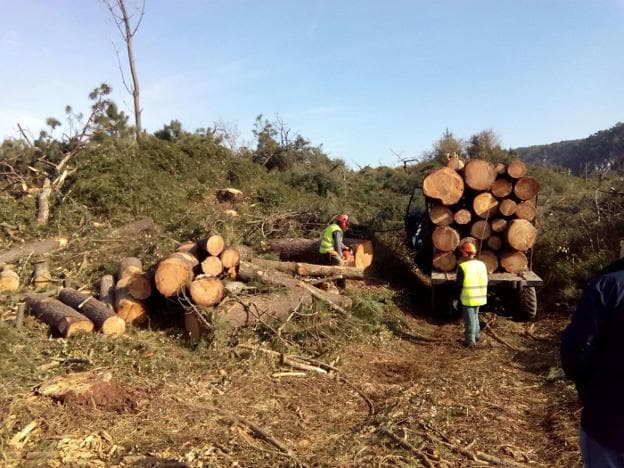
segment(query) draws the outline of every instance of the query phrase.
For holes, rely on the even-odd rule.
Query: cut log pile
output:
[[[359,279],[367,277],[366,269],[372,261],[372,244],[368,241],[349,241],[356,253],[354,263],[364,266],[335,266],[254,259],[252,250],[244,246],[228,246],[220,235],[213,235],[204,239],[180,243],[176,251],[165,257],[152,269],[144,270],[141,260],[135,257],[127,257],[120,260],[116,275],[106,274],[101,278],[98,299],[74,289],[64,288],[57,292],[26,294],[26,303],[35,316],[47,324],[60,336],[69,337],[79,333],[97,331],[107,336],[116,336],[125,333],[126,327],[143,323],[149,319],[148,303],[159,304],[154,295],[177,302],[184,316],[185,328],[192,339],[198,339],[211,325],[211,321],[218,320],[236,327],[253,325],[263,320],[287,317],[299,308],[311,304],[314,299],[322,301],[331,309],[344,314],[352,301],[347,297],[322,290],[302,279],[308,276]],[[244,294],[248,290],[258,289],[243,282],[262,283],[270,291],[259,294]],[[50,278],[46,263],[42,261],[37,282],[43,284]],[[3,282],[15,282],[14,275],[6,267]],[[300,248],[302,244],[286,239],[286,244]],[[302,240],[308,243],[318,250],[318,242]]]
[[[458,247],[466,241],[474,242],[478,250],[477,258],[485,262],[490,274],[500,270],[512,273],[520,273],[528,268],[527,252],[534,246],[537,236],[537,230],[534,224],[536,213],[537,195],[541,187],[536,179],[527,175],[527,167],[521,160],[514,160],[506,165],[500,163],[495,165],[488,161],[472,158],[458,171],[451,167],[444,167],[429,174],[423,182],[423,191],[428,200],[430,220],[435,227],[431,235],[434,251],[432,265],[434,270],[448,272],[455,269],[459,258]]]

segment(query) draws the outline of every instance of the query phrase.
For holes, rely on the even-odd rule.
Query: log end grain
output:
[[[456,171],[448,167],[443,167],[433,172],[426,177],[423,182],[423,191],[426,196],[440,201],[443,205],[452,205],[458,202],[461,198],[464,192],[464,180]]]
[[[119,336],[124,334],[126,329],[126,321],[118,315],[113,315],[105,320],[102,325],[100,330],[103,335],[108,336]]]

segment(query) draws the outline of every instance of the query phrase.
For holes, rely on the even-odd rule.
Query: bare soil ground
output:
[[[0,463],[5,466],[376,466],[580,466],[576,439],[579,410],[574,389],[563,377],[558,365],[558,342],[566,319],[546,316],[529,325],[486,312],[482,314],[483,339],[476,349],[463,348],[461,320],[439,322],[415,309],[409,314],[397,306],[396,293],[383,288],[350,289],[351,295],[383,297],[380,315],[373,320],[341,319],[321,310],[293,321],[277,333],[275,325],[234,333],[218,329],[212,339],[191,347],[177,326],[152,324],[148,329],[130,331],[127,336],[109,339],[96,335],[74,337],[68,340],[48,339],[47,328],[28,316],[21,332],[12,329],[13,308],[4,306],[0,328]],[[50,378],[70,371],[111,370],[123,391],[123,404],[106,405],[107,398],[74,399],[62,403],[37,394],[35,387]],[[324,373],[285,366],[281,353],[306,356],[313,367],[339,370]]]

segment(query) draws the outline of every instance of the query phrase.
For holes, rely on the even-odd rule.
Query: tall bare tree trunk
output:
[[[133,99],[135,122],[135,135],[137,140],[139,140],[142,132],[141,116],[142,110],[140,103],[140,91],[138,75],[136,68],[136,63],[133,50],[133,38],[139,27],[144,14],[144,1],[141,5],[140,15],[133,28],[131,24],[131,17],[128,13],[126,6],[126,0],[105,0],[107,7],[113,18],[119,30],[126,45],[127,54],[132,81],[132,88],[127,90],[132,93]],[[115,6],[120,11],[116,11]]]

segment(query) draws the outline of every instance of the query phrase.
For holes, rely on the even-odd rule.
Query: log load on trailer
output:
[[[488,271],[489,289],[499,297],[508,299],[515,317],[524,320],[533,319],[537,313],[537,301],[536,288],[542,285],[543,281],[532,269],[532,254],[538,231],[535,226],[539,187],[537,180],[527,175],[526,167],[522,161],[515,160],[506,165],[501,163],[495,165],[488,161],[477,159],[471,159],[458,169],[451,165],[433,171],[424,179],[422,189],[416,189],[410,198],[405,217],[406,234],[409,247],[416,251],[416,263],[421,270],[429,275],[432,298],[432,309],[450,314],[452,300],[456,298],[455,285],[457,264],[461,259],[458,248],[465,242],[474,242],[478,251],[477,258],[485,263]],[[411,210],[417,191],[425,197],[425,212]]]

